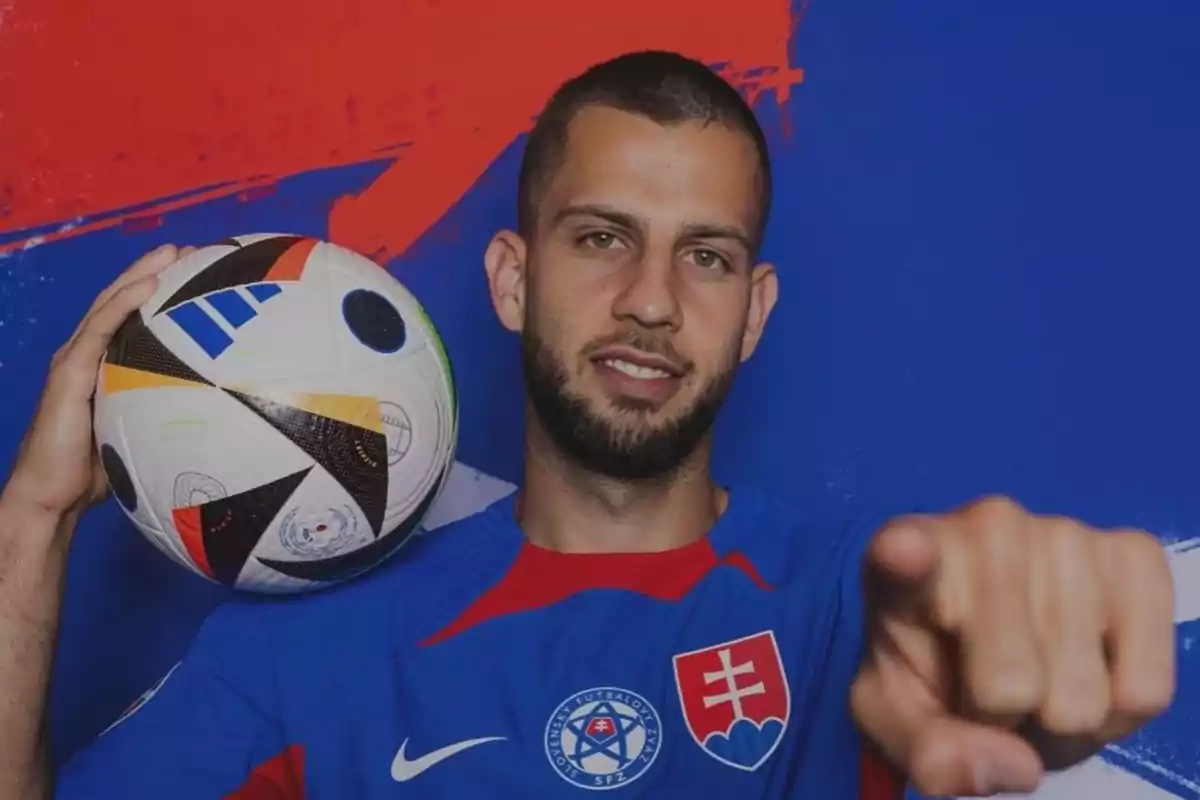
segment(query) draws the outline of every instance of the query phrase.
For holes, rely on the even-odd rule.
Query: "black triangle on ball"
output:
[[[223,390],[257,414],[311,457],[343,487],[361,509],[373,533],[378,537],[386,510],[389,483],[387,443],[385,434],[320,415],[276,401],[230,389]]]
[[[233,585],[250,555],[267,529],[313,468],[308,468],[246,491],[208,502],[200,506],[200,525],[205,555],[213,578],[222,584]]]
[[[298,236],[276,236],[241,246],[218,259],[203,269],[186,282],[157,309],[155,315],[161,314],[192,299],[224,289],[261,282],[277,261],[287,250],[305,237]]]
[[[116,331],[106,351],[104,361],[110,364],[211,386],[211,382],[198,373],[167,348],[150,330],[139,311],[128,317]]]

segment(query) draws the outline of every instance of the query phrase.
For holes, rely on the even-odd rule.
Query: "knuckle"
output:
[[[1046,554],[1057,560],[1059,572],[1065,571],[1075,576],[1093,573],[1098,567],[1095,555],[1095,532],[1085,525],[1075,520],[1059,517],[1052,517],[1038,521],[1034,534],[1039,540]]]
[[[1109,534],[1112,543],[1120,552],[1122,558],[1136,559],[1136,563],[1159,566],[1167,570],[1167,559],[1166,550],[1157,538],[1146,531],[1135,529],[1120,529]]]
[[[1113,701],[1114,709],[1124,716],[1145,720],[1158,715],[1167,710],[1171,704],[1174,694],[1174,676],[1145,677],[1141,673],[1118,683],[1113,692]]]
[[[1071,705],[1056,705],[1044,708],[1038,715],[1039,722],[1046,731],[1054,735],[1067,737],[1087,735],[1100,729],[1106,718],[1106,704]]]
[[[993,673],[969,686],[972,702],[980,712],[993,716],[1004,716],[1029,713],[1040,706],[1044,691],[1044,681],[1040,671],[1032,665],[1014,664],[1007,669]]]
[[[967,510],[971,515],[986,518],[1008,518],[1015,515],[1024,513],[1023,507],[1012,498],[1004,495],[987,495],[976,500],[967,506]]]
[[[116,310],[125,308],[129,306],[133,303],[133,298],[137,296],[141,286],[142,280],[134,280],[125,284],[115,291],[106,303],[104,307]]]
[[[1068,517],[1060,516],[1047,516],[1038,520],[1039,534],[1044,535],[1050,535],[1061,541],[1075,543],[1082,543],[1088,540],[1089,530],[1084,524]]]
[[[1038,718],[1042,726],[1048,731],[1057,735],[1070,736],[1087,734],[1099,730],[1108,718],[1110,707],[1109,698],[1106,688],[1093,686],[1090,690],[1086,685],[1064,686],[1062,690],[1051,693],[1039,711]]]
[[[1137,586],[1147,608],[1172,604],[1173,586],[1173,577],[1167,550],[1156,537],[1144,531],[1132,529],[1122,529],[1104,534],[1102,538],[1103,563],[1109,572],[1125,581],[1130,581]]]

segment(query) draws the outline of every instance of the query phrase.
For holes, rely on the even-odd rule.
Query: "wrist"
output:
[[[69,509],[61,511],[49,508],[37,501],[30,493],[23,491],[19,482],[12,481],[0,493],[0,539],[36,540],[54,536],[58,531],[71,531],[80,513]]]

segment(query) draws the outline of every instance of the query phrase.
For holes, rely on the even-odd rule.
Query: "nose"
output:
[[[673,332],[679,329],[682,321],[682,314],[677,273],[671,257],[648,254],[642,258],[628,263],[623,271],[624,284],[613,302],[613,314],[616,319],[636,322],[646,328],[667,328]]]

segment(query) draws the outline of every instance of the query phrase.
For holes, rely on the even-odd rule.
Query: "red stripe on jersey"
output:
[[[670,551],[638,553],[563,553],[542,548],[525,542],[506,575],[476,600],[447,626],[421,642],[422,646],[433,645],[478,625],[503,616],[550,606],[578,593],[593,589],[625,589],[666,601],[680,600],[714,569],[721,566],[731,566],[742,572],[761,590],[772,589],[745,555],[735,552],[720,557],[706,538]]]
[[[860,760],[860,800],[903,800],[906,782],[895,768],[888,763],[877,752],[865,747]]]
[[[223,800],[305,800],[304,781],[304,749],[302,745],[290,745],[277,755],[255,767],[242,785],[232,793],[226,796]]]

